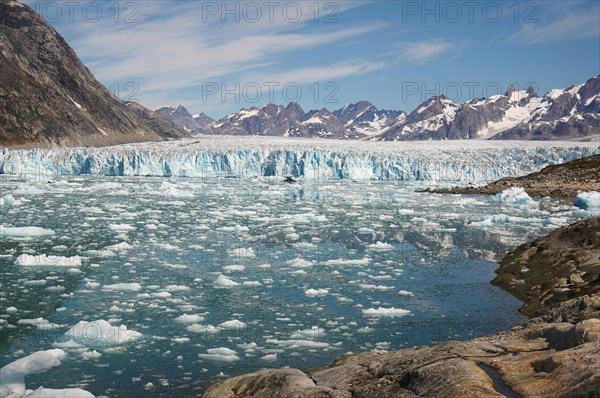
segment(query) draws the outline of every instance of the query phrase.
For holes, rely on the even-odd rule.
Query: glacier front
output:
[[[100,148],[4,149],[0,150],[0,173],[28,177],[76,176],[81,175],[221,178],[248,178],[290,176],[312,180],[331,179],[483,182],[510,176],[518,176],[537,171],[546,166],[600,153],[598,143],[564,142],[507,141],[501,142],[473,141],[381,142],[359,141],[336,141],[321,139],[300,139],[265,137],[198,137],[193,139],[156,143],[134,144]]]

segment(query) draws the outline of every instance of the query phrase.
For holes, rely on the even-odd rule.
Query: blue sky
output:
[[[521,87],[532,85],[542,94],[553,88],[562,88],[600,74],[600,5],[594,1],[472,1],[441,2],[371,1],[156,1],[54,1],[27,1],[57,29],[101,82],[122,98],[133,99],[150,108],[183,104],[193,113],[205,112],[216,119],[245,107],[296,100],[306,110],[324,107],[333,110],[352,102],[367,99],[380,108],[411,110],[432,95],[444,94],[457,102],[497,94],[513,83]]]

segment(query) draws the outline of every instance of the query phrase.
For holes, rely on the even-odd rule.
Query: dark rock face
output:
[[[0,5],[0,146],[29,145],[51,146],[56,145],[111,145],[120,143],[163,140],[162,136],[134,113],[108,90],[98,82],[60,35],[29,7],[13,0],[1,0]],[[180,131],[182,137],[186,132]]]
[[[127,102],[125,103],[129,110],[133,112],[137,117],[148,125],[152,130],[157,132],[159,135],[165,139],[176,139],[183,138],[188,136],[178,125],[157,113],[146,108],[135,102]]]
[[[491,282],[510,292],[525,303],[521,309],[524,314],[531,316],[537,311],[548,306],[581,296],[588,295],[600,294],[600,217],[592,217],[581,222],[558,229],[551,234],[521,246],[500,260],[500,267],[496,272],[498,276]]]
[[[155,112],[163,117],[168,119],[188,132],[195,132],[199,130],[201,126],[195,118],[188,112],[186,108],[181,105],[176,108],[164,107],[157,110]]]
[[[193,117],[201,128],[205,127],[216,120],[210,117],[203,113],[199,113],[201,114],[195,115]]]

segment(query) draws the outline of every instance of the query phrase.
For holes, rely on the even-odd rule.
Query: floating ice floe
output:
[[[329,293],[329,289],[308,289],[305,291],[305,295],[308,297],[321,297],[326,295]]]
[[[9,207],[18,206],[22,204],[22,200],[17,200],[11,195],[6,195],[0,198],[0,206],[5,206]]]
[[[174,319],[176,320],[174,321],[181,323],[192,324],[200,322],[204,320],[204,317],[201,316],[196,314],[192,314],[188,315],[189,314],[183,314]]]
[[[58,256],[50,255],[48,256],[44,254],[40,255],[23,254],[16,258],[15,264],[22,266],[66,266],[73,267],[82,266],[81,257],[77,256],[69,257]]]
[[[95,346],[112,345],[122,344],[128,342],[136,340],[142,337],[142,334],[136,331],[127,329],[126,325],[114,326],[104,320],[97,320],[92,322],[82,321],[78,322],[75,326],[71,327],[64,335],[65,338],[87,345]]]
[[[512,216],[509,216],[505,214],[498,214],[496,215],[486,216],[482,217],[479,221],[472,222],[468,225],[485,227],[492,226],[496,224],[513,223],[542,223],[545,221],[543,219],[537,218],[532,217],[528,218]]]
[[[309,349],[318,348],[324,349],[330,347],[330,344],[326,342],[322,342],[318,341],[301,339],[281,340],[277,339],[267,339],[266,343],[272,344],[291,349],[305,348]]]
[[[393,248],[395,247],[391,244],[378,241],[374,244],[371,244],[367,246],[369,249],[374,250],[378,250],[383,251],[395,249]]]
[[[8,364],[0,369],[0,397],[4,398],[31,397],[43,397],[54,398],[58,397],[81,398],[94,398],[94,395],[84,390],[76,388],[70,389],[46,389],[40,386],[36,391],[27,390],[25,384],[25,376],[42,372],[62,364],[60,360],[66,358],[66,353],[61,349],[50,349],[52,350],[39,351]]]
[[[494,198],[497,202],[504,204],[515,205],[522,205],[526,206],[537,207],[538,203],[534,200],[527,194],[523,188],[517,187],[512,187],[495,195]]]
[[[363,309],[362,312],[364,316],[373,317],[401,317],[410,314],[410,310],[401,309],[397,309],[393,307],[389,308],[384,308],[380,307],[376,309],[375,308]]]
[[[594,208],[600,208],[600,192],[593,191],[591,192],[585,192],[579,193],[576,197],[574,204],[575,206],[583,209]]]
[[[366,257],[365,258],[359,259],[341,259],[328,260],[323,263],[326,265],[334,265],[332,266],[339,265],[368,265],[370,261],[370,259]]]
[[[309,261],[305,260],[301,258],[295,258],[295,259],[287,261],[287,265],[288,264],[294,267],[301,268],[308,268],[313,266],[313,263]]]
[[[223,287],[228,287],[237,286],[240,284],[223,275],[219,275],[219,277],[214,281],[215,285]]]
[[[236,351],[230,349],[225,347],[220,347],[218,348],[214,348],[208,349],[206,354],[198,354],[198,357],[205,360],[217,362],[234,362],[240,359]]]
[[[103,289],[107,290],[124,291],[138,291],[142,289],[141,285],[138,283],[119,283],[117,284],[105,285],[104,284]]]
[[[254,258],[256,257],[256,253],[254,252],[253,248],[238,248],[231,250],[229,253],[230,256],[234,258]]]
[[[213,334],[217,333],[221,330],[220,329],[212,325],[193,324],[186,327],[186,331],[195,333],[204,334]]]
[[[237,330],[245,328],[247,324],[243,322],[236,319],[228,321],[222,323],[217,326],[219,329],[226,330]]]
[[[35,237],[55,235],[55,231],[38,227],[32,227],[34,226],[26,227],[6,227],[0,224],[0,236],[13,237]]]
[[[233,272],[235,271],[240,272],[245,271],[245,268],[247,268],[243,265],[230,265],[222,267],[224,268],[222,269],[229,272]]]

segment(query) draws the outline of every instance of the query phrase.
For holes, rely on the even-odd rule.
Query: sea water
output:
[[[167,396],[178,397],[194,396],[219,379],[265,368],[289,366],[304,369],[330,364],[336,357],[350,352],[391,350],[475,337],[506,329],[525,320],[517,311],[521,302],[491,284],[499,257],[516,246],[590,214],[550,198],[510,202],[490,196],[470,196],[415,193],[424,186],[420,182],[328,180],[284,184],[281,178],[232,179],[225,178],[203,179],[83,176],[47,181],[3,176],[0,237],[0,367],[36,351],[62,348],[67,354],[60,366],[26,378],[27,389],[80,387],[94,394],[115,397]]]

